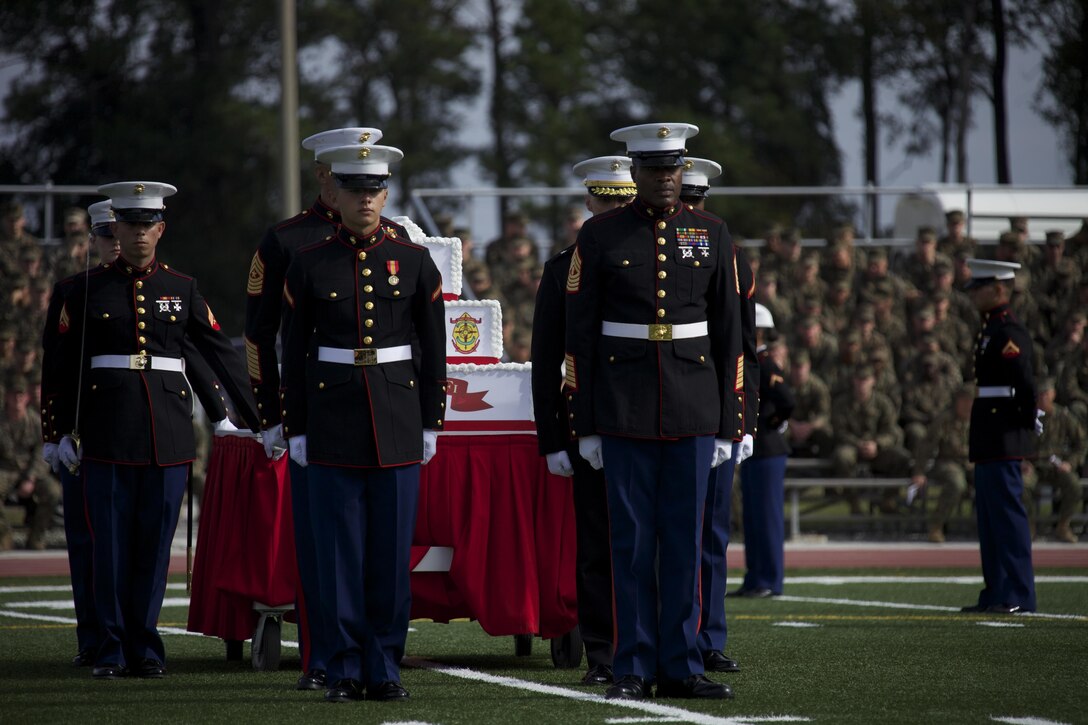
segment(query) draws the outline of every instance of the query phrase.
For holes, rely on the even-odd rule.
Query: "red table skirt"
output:
[[[249,437],[217,436],[214,440],[206,478],[193,571],[188,630],[226,639],[244,640],[252,637],[257,619],[252,603],[257,602],[272,606],[290,605],[294,602],[297,582],[290,489],[286,455],[278,461],[268,461],[261,443]]]
[[[413,568],[432,545],[454,548],[449,572],[412,573],[412,617],[447,622],[456,618],[474,618],[491,635],[536,634],[549,638],[567,634],[577,623],[575,580],[576,541],[570,479],[551,475],[532,435],[440,436],[436,457],[423,470],[412,561]],[[276,606],[294,602],[297,576],[286,456],[277,462],[268,461],[260,443],[250,438],[215,437],[207,475],[195,557],[188,630],[228,639],[249,639],[255,629],[254,601]]]
[[[436,457],[422,469],[421,491],[412,562],[414,566],[429,546],[452,546],[453,556],[449,573],[414,573],[411,578],[413,599],[412,616],[443,622],[462,617],[476,618],[487,633],[494,635],[537,633],[549,639],[569,632],[577,622],[575,579],[576,542],[570,478],[552,476],[538,451],[535,435],[465,436],[440,436]]]

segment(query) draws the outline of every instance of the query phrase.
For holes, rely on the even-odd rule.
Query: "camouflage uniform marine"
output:
[[[1065,237],[1061,231],[1047,232],[1045,252],[1040,258],[1040,262],[1032,271],[1033,286],[1030,293],[1037,304],[1045,336],[1043,341],[1048,340],[1060,330],[1063,314],[1071,308],[1081,277],[1081,270],[1075,261],[1064,256]]]
[[[922,375],[904,388],[900,420],[903,427],[905,445],[917,461],[921,458],[923,453],[920,449],[932,433],[932,427],[935,421],[947,412],[951,406],[955,389],[959,386],[959,382],[940,375],[939,366],[940,360],[934,352],[921,357]]]
[[[814,370],[813,375],[818,375],[827,385],[833,401],[850,393],[856,368],[864,362],[866,357],[863,351],[860,332],[855,329],[849,329],[839,341],[838,355],[833,366],[827,372],[821,375]]]
[[[911,285],[901,277],[890,274],[887,250],[882,247],[873,247],[868,250],[867,265],[864,270],[858,277],[856,284],[858,297],[862,301],[875,299],[878,294],[883,295],[890,291],[895,309],[902,309],[911,292]]]
[[[948,293],[935,291],[931,293],[934,306],[935,320],[934,333],[942,349],[949,353],[953,358],[964,361],[964,370],[971,357],[975,340],[975,336],[968,324],[952,311],[952,299]]]
[[[791,347],[796,350],[805,350],[810,358],[813,372],[826,381],[834,374],[839,354],[839,348],[837,339],[829,333],[824,331],[819,320],[813,316],[800,319],[796,327],[796,337],[794,343]]]
[[[1035,490],[1038,483],[1049,484],[1060,500],[1055,537],[1068,543],[1076,543],[1078,539],[1071,529],[1071,519],[1082,500],[1082,490],[1078,473],[1088,451],[1088,435],[1083,424],[1071,414],[1069,410],[1054,403],[1055,394],[1053,380],[1047,379],[1039,383],[1039,408],[1047,414],[1043,419],[1043,432],[1039,439],[1037,456],[1025,476],[1025,489]]]
[[[946,226],[946,234],[939,238],[937,247],[938,251],[949,257],[954,257],[958,254],[962,254],[965,258],[975,256],[977,248],[977,241],[965,235],[966,227],[966,218],[963,212],[959,210],[951,210],[945,214]]]
[[[27,542],[27,549],[45,549],[45,534],[51,525],[54,511],[61,497],[60,485],[42,458],[42,423],[38,413],[27,405],[27,399],[18,401],[19,396],[29,396],[30,392],[25,376],[17,376],[8,379],[4,396],[4,409],[0,419],[0,502],[26,482],[32,486],[32,495],[35,506]],[[11,549],[11,534],[7,518],[0,514],[0,549]]]
[[[889,348],[877,346],[869,349],[862,337],[862,351],[869,350],[867,354],[863,354],[863,362],[873,367],[876,379],[875,390],[887,396],[898,410],[901,406],[903,398],[902,389],[892,359]]]
[[[800,309],[803,301],[807,299],[815,299],[820,300],[821,304],[826,294],[828,285],[819,275],[819,256],[814,252],[810,252],[803,255],[800,261],[794,268],[789,287],[785,294],[791,302],[795,309]],[[802,314],[807,314],[807,311],[801,310]]]
[[[822,321],[823,327],[837,336],[843,333],[849,324],[855,310],[852,285],[849,279],[840,280],[829,286],[825,298]]]
[[[755,301],[766,306],[771,313],[778,329],[790,329],[790,324],[794,317],[793,309],[788,300],[781,296],[778,292],[778,285],[780,277],[778,272],[763,266],[757,277],[757,291],[755,297]]]
[[[945,255],[937,251],[937,236],[934,230],[928,227],[920,230],[916,242],[915,250],[903,259],[898,271],[900,275],[920,293],[927,294],[934,290],[934,269],[938,262],[951,264],[951,260]]]
[[[894,352],[910,344],[907,340],[907,332],[903,321],[902,306],[896,304],[894,293],[890,285],[882,283],[876,285],[870,289],[871,299],[874,313],[876,328]]]
[[[1051,376],[1060,379],[1066,363],[1077,355],[1088,324],[1088,316],[1083,310],[1077,310],[1067,315],[1061,328],[1061,334],[1052,338],[1046,348],[1045,357],[1045,366]]]
[[[966,494],[968,485],[973,483],[974,464],[968,460],[968,440],[970,421],[970,412],[974,396],[974,386],[964,386],[957,391],[952,407],[940,417],[921,441],[914,459],[911,482],[919,486],[927,480],[940,484],[941,490],[935,507],[930,516],[928,538],[936,544],[945,541],[944,527],[956,507]],[[926,466],[932,458],[933,463],[927,474]]]
[[[1029,272],[1022,274],[1018,272],[1014,283],[1010,305],[1015,315],[1031,334],[1034,339],[1050,339],[1048,335],[1044,338],[1044,328],[1043,317],[1033,296],[1030,292],[1031,277]]]
[[[1078,350],[1073,354],[1062,368],[1062,372],[1057,384],[1057,401],[1066,406],[1076,419],[1082,421],[1088,420],[1088,335],[1082,340]]]
[[[867,462],[873,474],[893,476],[907,476],[911,456],[902,446],[902,431],[897,422],[897,413],[893,404],[886,396],[874,390],[875,376],[871,366],[862,365],[855,372],[853,388],[850,392],[834,400],[832,408],[832,423],[836,445],[831,456],[834,474],[840,477],[856,476],[858,463]],[[886,512],[894,512],[897,495],[895,489],[887,489],[880,509]],[[860,512],[856,496],[848,495],[852,512]]]
[[[827,384],[820,378],[811,372],[811,362],[807,352],[802,350],[791,354],[790,383],[794,393],[795,405],[787,432],[792,449],[792,455],[799,457],[818,457],[827,455],[832,450],[833,438],[830,422],[831,406],[831,395]]]

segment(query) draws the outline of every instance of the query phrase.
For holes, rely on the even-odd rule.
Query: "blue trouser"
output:
[[[153,465],[125,465],[86,461],[82,465],[85,483],[86,501],[93,541],[94,602],[98,615],[101,638],[95,664],[126,666],[147,658],[162,664],[165,660],[165,651],[157,626],[166,586],[171,544],[177,525],[189,470],[189,464],[162,467]]]
[[[303,671],[325,670],[328,656],[328,632],[321,617],[319,571],[314,539],[314,529],[307,482],[307,468],[298,465],[293,460],[289,462],[290,486],[296,555],[301,590],[298,595],[302,601],[296,602]]]
[[[326,669],[330,683],[347,678],[370,686],[386,681],[400,681],[399,664],[404,652],[410,613],[410,549],[415,527],[420,477],[420,464],[393,467],[360,469],[311,464],[307,470],[316,559],[321,571],[319,577],[321,614],[329,633]]]
[[[742,517],[744,533],[746,574],[742,585],[743,589],[769,589],[775,594],[782,594],[784,575],[784,480],[787,461],[787,455],[774,456],[748,459],[741,466]]]
[[[77,623],[76,629],[78,652],[97,652],[100,641],[99,627],[94,601],[93,578],[93,544],[84,494],[84,483],[82,475],[72,475],[66,467],[61,466],[60,477],[62,489],[65,534],[74,604]]]
[[[985,607],[999,605],[1019,606],[1023,611],[1036,611],[1036,600],[1031,552],[1031,537],[1026,511],[1022,502],[1023,484],[1019,460],[976,463],[974,477],[980,553],[985,586],[979,596],[978,605]]]
[[[727,585],[727,571],[726,552],[730,538],[731,500],[738,445],[734,445],[731,460],[711,470],[708,479],[702,539],[701,574],[702,616],[699,637],[699,649],[704,653],[724,650],[727,640],[727,628],[725,612],[725,597]]]
[[[700,618],[700,548],[707,483],[713,451],[712,436],[687,437],[675,440],[649,440],[602,436],[609,514],[615,608],[616,647],[613,664],[616,679],[630,674],[652,680],[656,677],[679,680],[705,672],[697,641]]]

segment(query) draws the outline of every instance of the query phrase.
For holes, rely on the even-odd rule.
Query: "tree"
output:
[[[1074,183],[1079,185],[1088,184],[1088,102],[1088,26],[1088,5],[1082,0],[1051,0],[1043,3],[1042,12],[1036,16],[1041,21],[1043,33],[1048,40],[1043,65],[1043,80],[1036,95],[1044,118],[1063,134]]]

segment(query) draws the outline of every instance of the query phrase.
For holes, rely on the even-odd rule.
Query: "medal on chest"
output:
[[[682,259],[694,258],[698,255],[703,258],[709,257],[709,234],[707,229],[699,228],[688,228],[678,227],[676,231],[676,240]]]
[[[398,285],[400,280],[398,276],[399,268],[399,261],[395,260],[390,260],[386,262],[387,269],[389,273],[388,282],[391,285]]]
[[[180,312],[183,310],[183,301],[181,297],[177,296],[160,296],[156,301],[157,311],[161,313]]]

